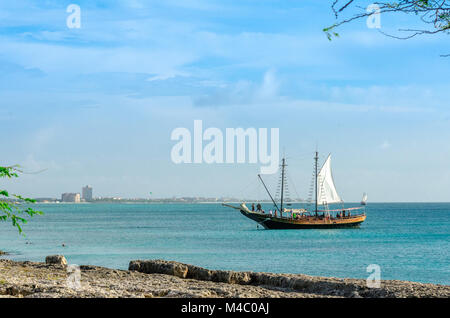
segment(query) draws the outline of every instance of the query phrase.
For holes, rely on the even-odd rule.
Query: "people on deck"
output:
[[[261,208],[261,204],[258,203],[257,206],[257,211],[261,211],[262,207]]]
[[[251,210],[254,211],[255,211],[255,207],[254,203],[252,203]]]

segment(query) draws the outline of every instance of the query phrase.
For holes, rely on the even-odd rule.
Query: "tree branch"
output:
[[[450,0],[400,0],[398,1],[382,1],[372,3],[379,6],[379,12],[376,14],[391,13],[401,13],[418,16],[422,22],[430,27],[422,29],[413,29],[407,28],[403,29],[399,29],[399,32],[407,34],[404,36],[397,36],[378,30],[384,35],[397,39],[407,40],[420,35],[434,35],[440,33],[450,34]],[[337,37],[340,35],[335,31],[338,27],[356,20],[367,18],[375,13],[365,11],[367,10],[360,6],[353,0],[333,0],[331,7],[338,21],[332,25],[323,29],[330,41],[333,36]],[[354,7],[357,12],[349,17],[340,19],[341,15],[350,10],[350,7]],[[450,54],[440,56],[448,57]]]

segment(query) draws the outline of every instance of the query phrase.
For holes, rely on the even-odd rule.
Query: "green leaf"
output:
[[[19,234],[24,235],[22,228],[20,224],[27,224],[28,220],[24,217],[32,217],[35,215],[42,215],[43,212],[35,210],[28,205],[33,204],[37,201],[36,200],[29,198],[24,197],[20,195],[14,194],[11,197],[17,200],[15,201],[17,202],[11,201],[10,195],[7,190],[0,190],[0,196],[4,196],[3,201],[0,197],[0,221],[4,221],[11,220],[12,225],[18,229]],[[20,170],[18,165],[14,166],[6,167],[0,166],[0,178],[13,178],[19,177]]]

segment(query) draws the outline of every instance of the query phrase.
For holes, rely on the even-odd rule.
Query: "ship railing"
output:
[[[260,214],[269,216],[273,218],[290,220],[306,218],[315,217],[311,212],[307,211],[307,212],[297,214],[297,217],[295,218],[291,216],[280,216],[277,212],[277,215],[271,215],[267,213],[258,213]],[[321,218],[326,218],[335,220],[338,219],[350,219],[359,217],[365,215],[364,211],[363,213],[361,213],[349,215],[338,217],[340,216],[327,216],[321,215],[317,217]],[[325,212],[329,212],[327,211],[317,211],[320,213]],[[346,212],[349,209],[345,209]],[[341,210],[335,210],[338,211],[343,211]],[[286,213],[291,213],[289,212],[283,212]]]

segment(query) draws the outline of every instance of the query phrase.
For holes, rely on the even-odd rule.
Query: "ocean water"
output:
[[[26,237],[20,236],[10,223],[0,222],[0,250],[11,253],[8,258],[19,260],[44,261],[45,255],[64,254],[71,264],[89,264],[126,269],[130,260],[139,259],[159,259],[174,260],[214,269],[243,270],[285,273],[298,273],[334,277],[368,278],[367,265],[374,264],[381,266],[381,279],[394,279],[450,285],[450,203],[399,203],[391,204],[369,203],[366,210],[367,220],[359,228],[323,230],[264,230],[235,210],[216,204],[52,204],[35,206],[46,214],[35,217],[24,227]]]

